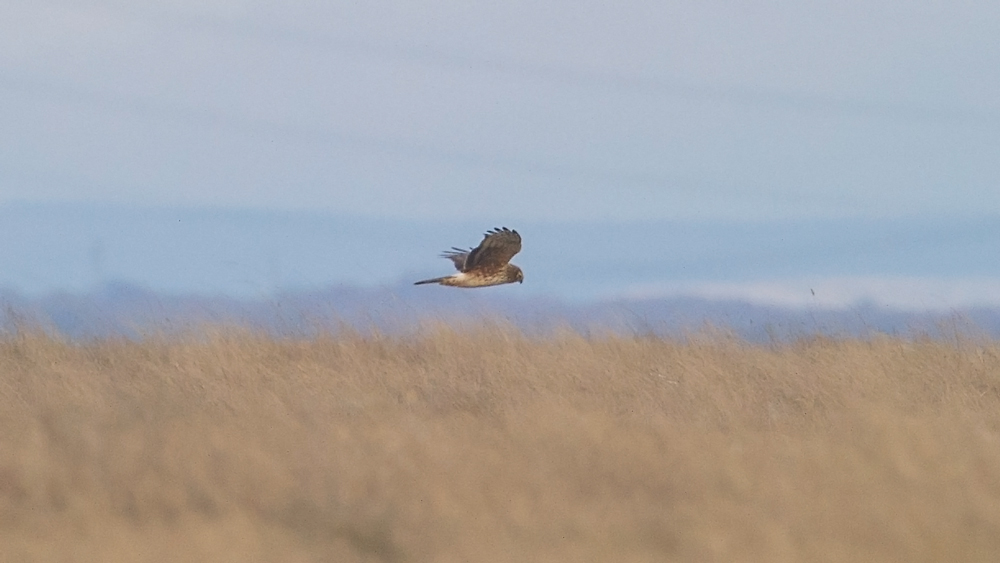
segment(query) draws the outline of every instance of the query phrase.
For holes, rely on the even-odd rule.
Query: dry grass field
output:
[[[73,343],[25,329],[0,338],[0,560],[80,562],[545,561],[852,561],[1000,561],[1000,343],[972,338],[836,340],[818,337],[785,344],[753,345],[716,333],[672,341],[645,337],[586,337],[571,332],[538,337],[488,323],[469,331],[432,327],[411,336],[337,335],[285,341],[225,327],[190,335]]]

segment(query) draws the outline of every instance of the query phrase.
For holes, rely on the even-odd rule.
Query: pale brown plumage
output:
[[[523,272],[518,266],[508,263],[521,249],[521,238],[517,231],[503,227],[488,231],[479,246],[473,249],[465,250],[453,247],[451,250],[443,252],[441,256],[450,259],[460,272],[454,275],[419,281],[414,285],[435,283],[448,286],[472,288],[504,284],[516,282],[523,283]]]

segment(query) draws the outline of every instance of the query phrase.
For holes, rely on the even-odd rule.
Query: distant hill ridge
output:
[[[888,221],[841,219],[758,222],[710,221],[670,221],[623,223],[541,223],[466,219],[423,222],[346,216],[302,211],[269,211],[242,209],[149,207],[118,205],[21,203],[0,205],[0,286],[37,296],[54,291],[85,292],[110,280],[122,280],[163,292],[259,297],[281,290],[323,288],[337,283],[364,286],[388,285],[449,271],[449,264],[436,256],[444,248],[476,245],[483,231],[494,226],[515,226],[525,237],[524,251],[517,257],[526,274],[526,283],[517,290],[532,295],[553,295],[574,300],[643,294],[668,294],[702,284],[744,284],[804,278],[898,277],[919,279],[1000,280],[1000,217],[904,218]]]
[[[408,284],[380,287],[333,286],[319,290],[283,292],[261,299],[241,299],[224,296],[160,294],[127,283],[111,283],[91,292],[78,294],[62,293],[30,298],[11,291],[0,293],[0,323],[10,331],[19,326],[38,326],[76,339],[115,335],[135,338],[151,334],[186,332],[213,325],[236,325],[284,336],[304,336],[346,328],[395,332],[416,330],[428,322],[463,323],[502,322],[535,334],[566,327],[588,334],[616,333],[680,336],[710,329],[728,331],[754,342],[821,335],[867,337],[879,334],[949,336],[963,335],[1000,337],[1000,308],[982,307],[933,312],[902,311],[869,304],[840,309],[775,307],[732,300],[710,300],[694,298],[622,299],[573,303],[556,298],[430,288],[415,288]]]

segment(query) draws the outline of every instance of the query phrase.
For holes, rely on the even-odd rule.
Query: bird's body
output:
[[[437,283],[441,285],[466,288],[483,287],[517,282],[523,283],[523,271],[517,266],[509,263],[510,259],[521,250],[521,239],[517,231],[504,228],[496,228],[487,232],[479,246],[473,249],[465,250],[457,248],[444,252],[441,256],[451,260],[459,271],[454,275],[419,281],[414,285]]]

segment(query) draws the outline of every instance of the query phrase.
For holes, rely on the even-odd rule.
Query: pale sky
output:
[[[1000,204],[1000,3],[908,1],[742,2],[347,2],[198,0],[2,2],[0,28],[0,201],[83,201],[134,204],[300,209],[422,220],[461,216],[486,220],[617,220],[998,214]]]

